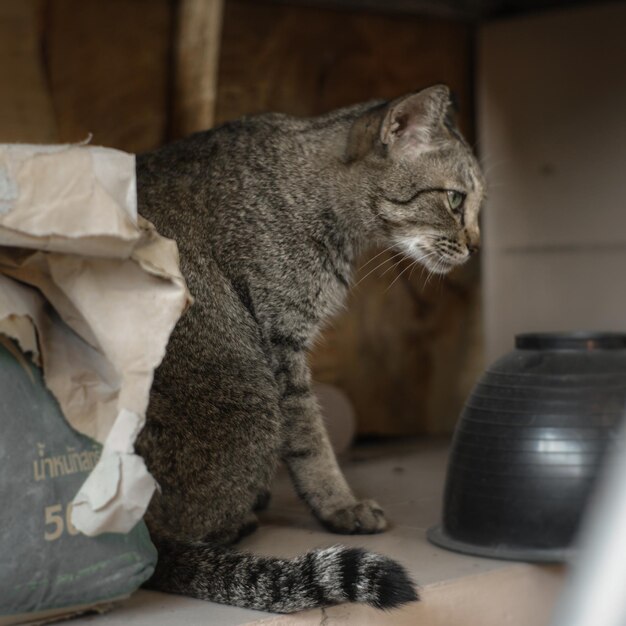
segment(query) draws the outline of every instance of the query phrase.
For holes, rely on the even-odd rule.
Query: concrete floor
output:
[[[285,473],[280,473],[276,482],[270,507],[262,516],[260,529],[240,543],[240,549],[268,555],[293,556],[315,547],[329,546],[338,543],[360,546],[391,556],[404,564],[421,586],[422,602],[392,612],[384,613],[359,605],[345,605],[324,610],[309,611],[292,616],[278,616],[165,594],[141,590],[108,614],[80,617],[71,621],[72,626],[92,625],[111,626],[211,625],[230,626],[255,623],[302,626],[311,624],[346,625],[420,624],[438,626],[541,626],[546,625],[563,577],[561,568],[535,566],[469,557],[442,550],[428,543],[425,537],[425,531],[439,520],[448,446],[445,442],[419,441],[410,443],[357,447],[344,460],[343,465],[350,484],[359,496],[375,498],[385,510],[393,526],[385,534],[364,536],[336,536],[323,530],[297,498]]]

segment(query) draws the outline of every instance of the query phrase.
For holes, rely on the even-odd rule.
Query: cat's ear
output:
[[[400,157],[414,157],[433,148],[443,135],[447,118],[451,107],[451,96],[448,87],[444,85],[436,85],[396,100],[390,103],[380,129],[380,141],[387,146],[392,155]]]

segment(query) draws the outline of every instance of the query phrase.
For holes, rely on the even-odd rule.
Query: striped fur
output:
[[[414,584],[405,570],[392,559],[360,549],[337,546],[312,551],[292,559],[284,559],[241,553],[227,547],[213,546],[204,542],[186,543],[166,541],[157,544],[159,552],[159,563],[149,586],[154,589],[187,595],[195,598],[273,612],[288,613],[305,609],[329,606],[346,602],[363,602],[380,609],[390,609],[418,599]]]
[[[389,103],[364,103],[309,120],[270,114],[241,119],[137,157],[139,211],[163,234],[178,241],[183,274],[196,301],[173,331],[164,361],[156,372],[145,426],[136,445],[159,485],[145,518],[161,554],[153,585],[166,590],[242,606],[288,611],[352,600],[388,608],[416,598],[413,586],[403,569],[388,559],[355,549],[331,548],[289,561],[242,555],[227,547],[256,526],[255,510],[266,497],[278,463],[285,463],[297,492],[319,522],[332,532],[363,535],[385,531],[388,523],[379,504],[353,494],[334,456],[312,388],[307,353],[321,327],[344,302],[351,280],[352,265],[360,251],[376,242],[397,246],[436,272],[465,261],[477,237],[477,215],[482,195],[479,169],[468,147],[446,121],[448,90],[439,86]],[[451,213],[445,190],[461,191],[467,196],[463,212]]]

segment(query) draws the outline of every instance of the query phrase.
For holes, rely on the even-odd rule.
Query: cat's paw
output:
[[[322,524],[329,530],[336,533],[347,534],[369,534],[383,532],[388,526],[384,512],[376,502],[372,500],[363,500],[352,505],[335,511],[321,519]]]

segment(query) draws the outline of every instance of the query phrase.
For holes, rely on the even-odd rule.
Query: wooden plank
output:
[[[133,152],[143,151],[160,145],[165,138],[168,107],[168,78],[171,24],[171,9],[169,0],[55,0],[48,3],[45,27],[45,47],[47,55],[48,78],[56,114],[60,140],[71,142],[84,140],[90,132],[94,135],[91,143],[115,147]]]
[[[176,71],[174,109],[174,136],[183,136],[212,126],[214,121],[218,59],[223,7],[223,0],[180,0],[176,49]]]
[[[0,2],[0,142],[22,142],[45,143],[54,142],[57,137],[52,104],[47,88],[41,51],[41,37],[42,3],[38,0],[22,0],[18,2]]]
[[[247,113],[272,110],[307,116],[376,97],[391,98],[436,82],[448,83],[455,90],[461,107],[461,127],[472,137],[472,28],[464,23],[428,18],[288,6],[241,0],[229,0],[225,7],[218,85],[217,122],[233,119]],[[360,433],[393,435],[450,432],[463,402],[481,368],[480,284],[477,260],[445,279],[433,278],[428,284],[418,268],[412,272],[405,261],[394,266],[391,257],[381,255],[357,274],[356,281],[364,280],[351,295],[347,311],[335,319],[311,357],[315,379],[342,387],[355,407]],[[378,251],[359,261],[362,266]]]
[[[415,0],[270,0],[277,3],[294,5],[313,6],[336,9],[347,9],[355,11],[379,11],[400,13],[424,16],[432,16],[471,20],[482,20],[498,17],[530,13],[585,4],[591,5],[593,0]]]
[[[218,122],[261,111],[274,110],[300,115],[313,115],[346,105],[375,98],[391,98],[437,82],[445,82],[454,89],[461,107],[461,123],[466,132],[471,130],[473,117],[471,76],[472,28],[461,22],[437,19],[277,5],[243,0],[231,0],[226,3],[218,81],[219,89],[216,116]]]

